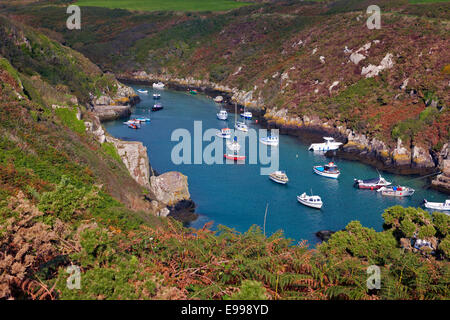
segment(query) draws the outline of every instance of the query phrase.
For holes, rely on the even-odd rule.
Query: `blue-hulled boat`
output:
[[[332,162],[331,162],[326,165],[320,166],[314,166],[313,169],[316,174],[329,178],[337,179],[339,177],[340,173],[340,172],[337,166]]]

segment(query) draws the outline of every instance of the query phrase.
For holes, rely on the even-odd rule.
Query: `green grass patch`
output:
[[[85,132],[85,126],[83,121],[77,119],[76,114],[76,110],[74,109],[63,108],[59,108],[55,110],[56,115],[58,116],[63,123],[65,125],[74,131],[81,134]]]
[[[412,4],[416,4],[433,3],[446,2],[450,2],[450,0],[409,0],[408,2]]]
[[[105,152],[105,153],[109,155],[114,159],[121,163],[122,161],[113,143],[107,142],[106,142],[102,144],[102,148]]]
[[[182,0],[111,0],[107,1],[103,0],[80,0],[75,3],[80,6],[84,6],[105,7],[113,9],[123,9],[141,11],[224,11],[248,5],[253,3],[240,2],[229,0],[188,0],[190,1]]]

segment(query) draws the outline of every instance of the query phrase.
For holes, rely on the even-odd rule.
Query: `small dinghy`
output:
[[[128,123],[128,127],[132,129],[138,129],[141,127],[137,124],[131,123]]]
[[[227,120],[228,116],[228,114],[226,110],[221,110],[216,114],[218,119],[221,120]]]
[[[224,154],[224,157],[229,160],[240,161],[244,161],[246,157],[244,156],[238,155],[235,153],[233,154]]]
[[[148,94],[148,90],[140,89],[139,89],[136,91],[142,94]]]
[[[325,151],[336,150],[343,144],[335,141],[334,138],[330,137],[324,137],[322,138],[326,141],[323,143],[315,143],[310,145],[309,150],[316,151]]]
[[[392,183],[385,180],[380,174],[378,178],[369,179],[365,180],[354,179],[355,183],[355,187],[362,189],[377,190],[383,187],[385,187],[391,185]]]
[[[424,206],[429,209],[435,210],[446,211],[450,211],[450,200],[446,200],[444,203],[432,202],[428,202],[425,198],[424,200]]]
[[[230,139],[231,137],[231,129],[227,128],[224,128],[222,129],[216,133],[216,136],[221,137],[219,138]]]
[[[198,91],[194,89],[195,90],[190,90],[190,93],[194,95],[195,95],[199,92]]]
[[[235,136],[233,140],[234,140],[233,142],[227,141],[226,145],[229,150],[234,151],[236,152],[240,150],[241,146],[240,145],[237,141],[237,137]]]
[[[153,94],[153,99],[155,99],[156,100],[161,98],[161,94],[158,93],[154,93],[156,94]]]
[[[162,89],[166,86],[161,82],[157,82],[159,83],[153,83],[153,88],[158,89]]]
[[[298,203],[299,202],[304,205],[310,207],[317,209],[321,209],[323,205],[323,203],[320,197],[321,196],[317,196],[313,195],[310,196],[305,193],[301,194],[303,195],[297,196]]]
[[[152,111],[158,111],[163,109],[163,106],[159,103],[155,104],[154,105],[152,108]]]
[[[385,196],[402,197],[412,196],[414,194],[415,190],[411,188],[403,186],[390,186],[388,187],[383,187],[377,190],[377,192],[381,192],[381,194]]]
[[[340,173],[340,172],[337,166],[332,162],[331,162],[326,165],[320,166],[314,166],[313,169],[316,174],[329,178],[337,179],[339,177]]]
[[[245,119],[252,119],[252,113],[247,111],[247,112],[242,113],[240,116]]]
[[[235,127],[235,129],[243,132],[248,132],[248,126],[243,122],[236,122]]]
[[[274,146],[278,146],[279,142],[279,138],[276,136],[269,136],[260,139],[260,142],[266,145]]]
[[[285,172],[283,171],[275,171],[269,175],[269,179],[270,179],[275,182],[281,184],[286,184],[289,180]]]
[[[219,95],[220,96],[216,96],[213,100],[217,103],[219,103],[223,101],[223,97]]]

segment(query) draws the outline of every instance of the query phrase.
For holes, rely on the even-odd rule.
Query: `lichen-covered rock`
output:
[[[163,174],[158,176],[154,176],[150,177],[150,189],[155,196],[157,200],[167,205],[172,206],[183,200],[189,200],[190,198],[188,187],[187,177],[181,173],[172,171],[173,172],[167,172]]]
[[[410,165],[411,163],[411,152],[403,146],[402,142],[403,141],[399,138],[397,142],[397,146],[394,150],[392,154],[395,165],[399,166]]]
[[[414,146],[413,148],[412,155],[412,162],[414,166],[422,168],[431,168],[435,167],[435,165],[431,155],[428,151],[418,146]]]

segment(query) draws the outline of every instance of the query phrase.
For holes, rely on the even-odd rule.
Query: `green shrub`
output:
[[[63,176],[60,183],[59,183],[54,191],[46,192],[42,194],[38,207],[42,211],[47,214],[47,221],[51,223],[56,217],[64,221],[69,221],[89,208],[95,206],[98,199],[98,190],[95,188],[81,187],[76,187],[71,183],[67,177]]]
[[[266,290],[263,286],[259,281],[248,280],[244,280],[241,285],[239,292],[235,293],[230,297],[227,296],[223,298],[226,300],[267,300]]]
[[[59,108],[55,110],[56,114],[65,126],[69,127],[72,130],[80,134],[84,133],[86,129],[83,121],[77,119],[76,114],[77,113],[76,108],[71,109],[67,108]]]

